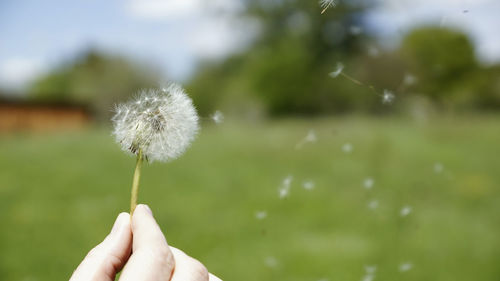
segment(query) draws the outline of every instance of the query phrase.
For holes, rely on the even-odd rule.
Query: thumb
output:
[[[70,281],[105,280],[114,280],[116,274],[125,264],[129,256],[131,251],[132,235],[130,223],[130,215],[127,213],[121,213],[117,218],[109,235],[101,243],[91,250],[72,275]]]

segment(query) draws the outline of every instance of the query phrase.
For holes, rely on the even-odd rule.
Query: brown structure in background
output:
[[[73,104],[57,103],[39,103],[35,102],[0,100],[0,133],[23,131],[54,131],[72,129],[81,129],[90,123],[90,113],[86,106]]]

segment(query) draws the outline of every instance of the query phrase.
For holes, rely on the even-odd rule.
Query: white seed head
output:
[[[375,182],[373,178],[367,178],[363,181],[363,185],[365,189],[372,189],[374,185]]]
[[[267,212],[265,211],[257,211],[255,214],[255,218],[258,220],[262,220],[266,218],[267,216]]]
[[[412,210],[411,206],[404,206],[400,211],[400,216],[403,217],[404,217],[410,214]]]
[[[309,190],[311,190],[315,188],[315,182],[311,180],[307,180],[305,181],[304,181],[302,185],[304,189]]]
[[[124,151],[134,154],[138,154],[139,150],[142,150],[143,155],[149,162],[158,161],[165,162],[179,157],[187,148],[194,138],[198,130],[198,116],[191,100],[180,86],[176,84],[171,84],[161,91],[156,89],[152,89],[142,90],[137,97],[126,103],[117,105],[114,117],[112,119],[114,127],[113,135]]]
[[[353,148],[353,145],[350,143],[344,143],[346,144],[342,145],[342,150],[343,152],[348,153],[352,152]]]
[[[413,264],[410,262],[406,262],[401,264],[400,263],[399,270],[401,272],[406,272],[412,269],[413,268]]]

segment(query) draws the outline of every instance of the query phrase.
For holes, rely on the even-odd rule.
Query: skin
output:
[[[98,245],[90,251],[72,275],[70,281],[114,281],[117,273],[122,270],[119,281],[221,281],[220,279],[209,273],[204,265],[195,259],[189,256],[182,251],[168,245],[166,239],[154,218],[149,206],[140,204],[136,208],[131,219],[128,213],[119,214],[109,235]]]

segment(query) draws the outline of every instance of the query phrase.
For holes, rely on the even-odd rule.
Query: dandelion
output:
[[[337,4],[336,0],[321,0],[319,2],[322,9],[323,7],[323,9],[321,13],[322,15],[328,8],[332,7],[335,7]]]
[[[370,201],[369,201],[368,205],[367,205],[369,209],[373,210],[378,208],[379,204],[378,200],[372,200]]]
[[[302,185],[304,189],[309,190],[310,190],[314,189],[315,185],[314,181],[310,180],[305,180],[307,181],[304,181]]]
[[[257,211],[255,214],[255,218],[258,220],[262,220],[266,218],[267,216],[267,212],[265,211]]]
[[[296,144],[295,149],[300,149],[301,147],[307,143],[313,143],[317,141],[317,136],[314,130],[310,130],[306,136],[300,141]]]
[[[382,96],[382,103],[384,104],[388,104],[392,103],[395,98],[395,95],[390,91],[386,89],[385,89]]]
[[[400,214],[401,215],[399,216],[404,217],[410,214],[412,210],[413,209],[409,206],[405,206],[401,209]]]
[[[218,110],[214,112],[210,117],[214,122],[214,123],[219,124],[221,124],[224,120],[224,116],[222,112]]]
[[[291,186],[291,185],[293,178],[291,175],[288,175],[283,181],[279,189],[278,190],[279,194],[279,198],[282,199],[286,197],[288,197]]]
[[[342,145],[342,148],[341,148],[344,153],[351,153],[353,149],[353,145],[350,143],[346,143]]]
[[[363,181],[363,185],[365,189],[372,189],[374,185],[374,179],[372,178],[367,178]]]
[[[413,268],[413,264],[410,262],[406,262],[401,264],[400,263],[399,270],[401,272],[406,272],[412,269]]]
[[[198,116],[191,100],[180,86],[176,84],[171,84],[162,90],[150,89],[141,91],[136,98],[126,103],[117,105],[115,114],[112,119],[114,127],[113,134],[116,140],[124,151],[136,155],[137,159],[133,182],[131,204],[131,214],[135,210],[137,199],[141,167],[143,159],[150,162],[158,161],[163,162],[172,160],[180,156],[187,148],[194,138],[198,130]]]

